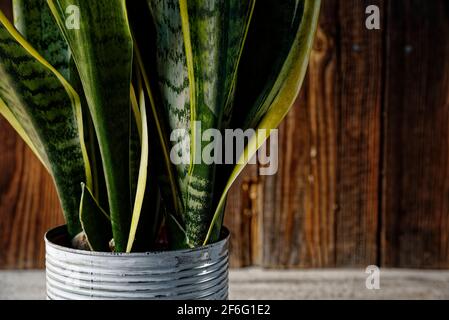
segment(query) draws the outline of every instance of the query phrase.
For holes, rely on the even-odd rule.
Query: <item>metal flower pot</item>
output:
[[[229,233],[226,229],[221,241],[201,248],[174,251],[122,254],[123,253],[106,253],[77,250],[65,246],[68,236],[64,225],[51,230],[45,235],[46,247],[46,272],[47,298],[53,300],[128,299],[152,299],[161,300],[168,299],[177,300],[181,299],[190,300],[204,299],[209,300],[225,300],[228,296],[228,251]]]

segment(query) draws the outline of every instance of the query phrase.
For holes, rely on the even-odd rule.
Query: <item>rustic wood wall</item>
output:
[[[375,264],[391,267],[449,268],[449,3],[444,0],[369,0],[324,0],[319,28],[306,82],[295,107],[280,128],[279,173],[271,177],[258,177],[257,166],[250,166],[235,186],[228,202],[226,223],[232,231],[232,265],[237,266],[259,265],[267,267],[354,267]],[[6,122],[0,119],[0,256],[0,268],[30,268],[42,266],[44,255],[42,237],[46,229],[62,222],[57,197],[50,178]],[[373,3],[381,8],[382,28],[379,32],[365,29],[365,8]]]
[[[442,0],[396,0],[392,1],[324,0],[320,24],[306,82],[296,107],[283,124],[280,135],[280,167],[278,176],[257,179],[257,169],[251,167],[234,191],[226,222],[234,231],[232,256],[235,266],[256,264],[269,267],[350,267],[374,264],[391,267],[449,268],[449,2]],[[365,28],[365,8],[373,3],[381,7],[382,31],[370,31]]]

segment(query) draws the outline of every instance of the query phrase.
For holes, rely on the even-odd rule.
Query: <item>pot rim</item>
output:
[[[57,250],[63,251],[68,253],[87,256],[110,257],[131,257],[129,258],[147,257],[151,255],[165,255],[169,254],[174,255],[180,255],[187,254],[199,251],[207,250],[222,246],[229,242],[230,234],[229,230],[223,225],[220,240],[218,242],[195,248],[182,249],[159,251],[137,252],[130,253],[114,252],[109,252],[87,251],[68,247],[60,244],[57,244],[51,240],[58,236],[62,236],[67,234],[67,229],[65,224],[60,226],[56,227],[49,230],[45,233],[44,238],[46,245]]]

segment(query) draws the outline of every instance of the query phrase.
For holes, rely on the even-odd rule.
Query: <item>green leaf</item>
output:
[[[237,78],[242,54],[244,50],[249,28],[252,22],[256,0],[242,1],[235,0],[229,2],[228,18],[225,22],[226,24],[225,28],[229,30],[229,33],[227,39],[228,45],[227,50],[227,55],[228,59],[226,73],[227,74],[225,86],[226,98],[225,108],[223,116],[223,127],[227,128],[231,119],[233,106],[234,106],[234,98],[237,82]]]
[[[42,157],[40,152],[36,148],[35,144],[28,135],[25,128],[21,124],[17,119],[14,114],[6,105],[0,97],[0,113],[8,122],[24,141],[40,161],[45,168],[50,173],[48,160],[46,156],[44,161]]]
[[[52,175],[55,182],[67,223],[69,235],[74,238],[81,230],[78,213],[81,190],[80,186],[83,181],[88,185],[92,186],[90,167],[83,139],[82,115],[79,97],[63,76],[59,73],[42,57],[35,50],[15,29],[0,11],[0,97],[2,101],[0,108],[6,117],[32,147]]]
[[[190,147],[191,161],[188,176],[186,211],[186,231],[189,242],[195,246],[200,246],[207,233],[214,202],[214,191],[216,168],[214,164],[206,163],[202,153],[196,149],[204,150],[210,142],[200,139],[208,129],[221,129],[224,112],[233,92],[232,88],[244,40],[252,9],[251,1],[244,2],[240,1],[199,0],[195,1],[180,0],[180,6],[190,87],[191,131]],[[201,124],[200,128],[196,127]]]
[[[133,213],[129,237],[128,239],[127,248],[126,252],[131,252],[134,242],[141,214],[145,193],[147,182],[147,178],[149,157],[148,134],[148,129],[146,108],[145,101],[145,94],[142,88],[140,88],[139,98],[140,112],[141,117],[140,122],[142,130],[141,133],[141,151],[140,166],[136,191],[135,200],[133,208]]]
[[[181,158],[189,158],[189,165],[184,162],[177,165],[178,183],[182,196],[184,207],[183,218],[189,246],[200,246],[206,234],[211,217],[214,200],[214,192],[216,166],[203,163],[200,151],[210,143],[201,141],[202,133],[211,128],[221,129],[226,106],[230,104],[236,72],[250,18],[253,1],[233,1],[204,0],[195,1],[173,0],[148,0],[156,28],[157,39],[156,44],[158,81],[166,116],[171,130],[178,134],[172,144]]]
[[[134,87],[131,85],[131,101],[132,115],[130,118],[129,154],[129,167],[130,189],[130,202],[131,206],[133,206],[136,195],[138,184],[139,175],[141,158],[142,136],[142,128],[141,113],[136,99]]]
[[[121,252],[126,250],[131,220],[131,213],[129,199],[129,169],[129,150],[130,92],[133,51],[133,46],[127,18],[125,0],[101,0],[93,1],[71,0],[47,0],[49,6],[71,49],[79,73],[94,125],[100,149],[108,194],[109,206],[116,251]],[[80,29],[68,28],[66,22],[71,16],[71,11],[66,9],[72,5],[79,7],[80,17]]]
[[[131,86],[131,103],[134,117],[131,122],[132,128],[130,146],[131,152],[130,156],[131,160],[130,164],[131,184],[131,199],[134,213],[139,203],[135,201],[139,185],[139,181],[145,173],[140,171],[143,149],[141,144],[145,143],[148,150],[148,163],[146,171],[146,184],[144,192],[139,216],[132,245],[132,250],[140,252],[151,251],[154,247],[161,225],[160,196],[157,177],[161,173],[156,164],[160,154],[157,150],[157,139],[158,135],[151,120],[151,117],[146,116],[147,128],[145,142],[143,139],[142,116],[137,99],[137,94],[139,97],[140,105],[146,104],[148,99],[143,88],[143,79],[137,61],[135,57],[135,67],[133,75],[133,80],[138,93]],[[149,139],[151,125],[151,133],[152,139]],[[145,107],[145,113],[147,112]]]
[[[158,84],[155,42],[156,35],[155,28],[147,1],[129,1],[127,5],[135,43],[136,61],[137,66],[133,76],[133,84],[137,88],[142,81],[146,95],[148,110],[148,116],[150,156],[150,177],[146,192],[143,211],[144,215],[141,217],[134,247],[138,250],[142,249],[141,243],[148,243],[148,237],[153,238],[159,233],[162,221],[161,213],[173,216],[177,221],[182,221],[183,206],[180,197],[179,186],[177,182],[176,173],[170,159],[169,142],[170,135],[163,107],[162,98],[158,89]],[[185,240],[180,243],[169,242],[173,248],[185,248]],[[178,239],[185,238],[183,232],[177,229],[169,231],[183,234]],[[152,232],[144,232],[144,228]]]
[[[97,199],[101,207],[108,211],[109,209],[106,185],[103,171],[100,151],[93,123],[88,106],[82,85],[73,57],[70,62],[69,81],[72,86],[80,97],[83,119],[84,135],[84,139],[91,166],[93,184],[92,189],[93,196]]]
[[[151,110],[149,117],[154,125],[154,134],[157,138],[152,140],[157,147],[159,152],[162,154],[160,163],[162,163],[161,167],[164,173],[163,175],[165,181],[161,183],[163,188],[167,187],[169,196],[165,198],[172,204],[168,207],[173,210],[172,214],[177,216],[181,211],[180,201],[177,186],[175,180],[175,174],[173,170],[170,158],[167,140],[168,135],[166,133],[160,114],[159,109],[157,108],[149,76],[148,76],[139,48],[135,44],[136,59],[143,81],[144,88],[150,104]]]
[[[82,107],[84,132],[85,134],[84,138],[91,165],[93,180],[93,195],[100,198],[100,203],[107,206],[107,194],[103,175],[98,147],[98,143],[94,132],[93,125],[89,112],[80,79],[68,45],[51,12],[45,0],[13,0],[14,22],[16,27],[21,34],[43,57],[47,61],[64,76],[79,95]]]
[[[178,0],[147,0],[151,13],[155,27],[156,39],[152,45],[156,45],[156,56],[154,61],[149,61],[146,65],[156,65],[156,70],[157,74],[153,74],[153,78],[157,81],[155,86],[153,86],[153,92],[160,92],[161,99],[159,107],[154,114],[160,123],[166,123],[169,130],[162,132],[163,147],[166,151],[167,156],[166,163],[167,168],[172,166],[170,159],[169,146],[173,147],[175,143],[170,143],[170,131],[181,129],[185,129],[189,130],[189,114],[190,110],[189,105],[189,98],[187,68],[185,60],[185,52],[183,46],[183,41],[179,9]],[[186,177],[188,165],[181,164],[176,167],[176,172],[170,172],[168,179],[172,190],[176,188],[182,196],[186,194]],[[171,199],[166,197],[165,202],[168,202],[168,208],[176,208],[176,212],[171,212],[181,223],[183,219],[184,203],[184,199]],[[184,145],[183,151],[184,153],[188,134],[177,137],[178,142]],[[182,205],[176,204],[179,200],[183,202]],[[139,37],[138,40],[144,41],[143,37]],[[175,171],[171,167],[169,171]]]
[[[274,66],[282,60],[282,66],[275,77],[269,67],[269,71],[264,71],[272,81],[263,80],[260,87],[253,87],[248,91],[244,90],[246,84],[250,84],[244,80],[239,88],[242,94],[256,92],[258,97],[250,110],[246,123],[256,122],[258,130],[265,130],[265,134],[257,134],[250,140],[228,180],[221,196],[204,244],[218,240],[219,234],[216,224],[221,224],[221,219],[227,195],[233,183],[249,161],[266,140],[273,129],[277,128],[288,112],[296,99],[305,76],[317,26],[320,7],[320,0],[284,0],[276,2],[276,5],[256,6],[253,24],[249,31],[247,49],[251,53],[264,51],[264,43],[267,44],[267,35],[260,31],[264,28],[261,24],[266,24],[265,31],[271,34],[277,34],[274,29],[278,28],[282,31],[294,31],[291,44],[286,43],[282,45],[289,48],[286,58],[282,59],[283,49],[279,53],[281,57],[275,54],[267,54],[276,61]],[[240,74],[242,79],[251,79],[258,83],[256,76],[260,76],[260,71],[252,68],[246,69],[244,68],[238,72],[249,72],[249,74]],[[272,24],[270,20],[256,20],[258,13],[262,17],[283,17],[282,20],[276,18],[276,24]],[[260,122],[253,121],[251,117],[262,117]],[[255,41],[250,40],[251,34],[258,36]],[[237,102],[244,100],[236,98],[237,107],[244,107]],[[272,66],[267,59],[267,66]],[[246,60],[242,65],[251,62]],[[296,25],[296,30],[291,29]],[[257,30],[252,33],[251,29]],[[254,92],[254,88],[259,89]]]
[[[84,184],[82,184],[82,194],[79,213],[83,230],[87,238],[87,241],[91,250],[99,252],[106,252],[110,251],[109,241],[113,238],[110,217],[100,206],[98,202],[94,197],[88,187]]]
[[[292,71],[288,59],[291,58],[292,46],[298,45],[298,30],[304,23],[304,14],[306,6],[310,7],[306,0],[280,0],[278,1],[263,1],[257,2],[254,10],[253,19],[249,30],[245,47],[241,60],[241,67],[238,74],[235,102],[235,107],[233,111],[232,128],[255,128],[269,109],[279,93],[288,76]],[[313,34],[314,30],[308,29],[303,32]],[[319,1],[315,5],[319,6]]]
[[[46,60],[68,80],[69,80],[71,53],[69,47],[57,25],[45,0],[13,0],[14,25],[22,35],[43,57]]]

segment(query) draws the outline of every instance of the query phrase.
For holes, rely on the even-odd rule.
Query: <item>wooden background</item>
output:
[[[249,167],[235,186],[229,200],[226,224],[232,229],[232,265],[237,266],[260,265],[266,267],[364,267],[370,264],[390,267],[449,268],[449,2],[445,0],[340,0],[323,0],[322,15],[306,82],[295,107],[281,127],[279,174],[272,177],[257,177],[257,166]],[[27,268],[42,267],[44,254],[42,236],[47,229],[62,222],[59,205],[51,180],[35,158],[4,120],[0,121],[0,268]],[[365,8],[373,3],[381,7],[382,31],[370,31],[365,28]],[[0,0],[3,6],[8,1]]]

